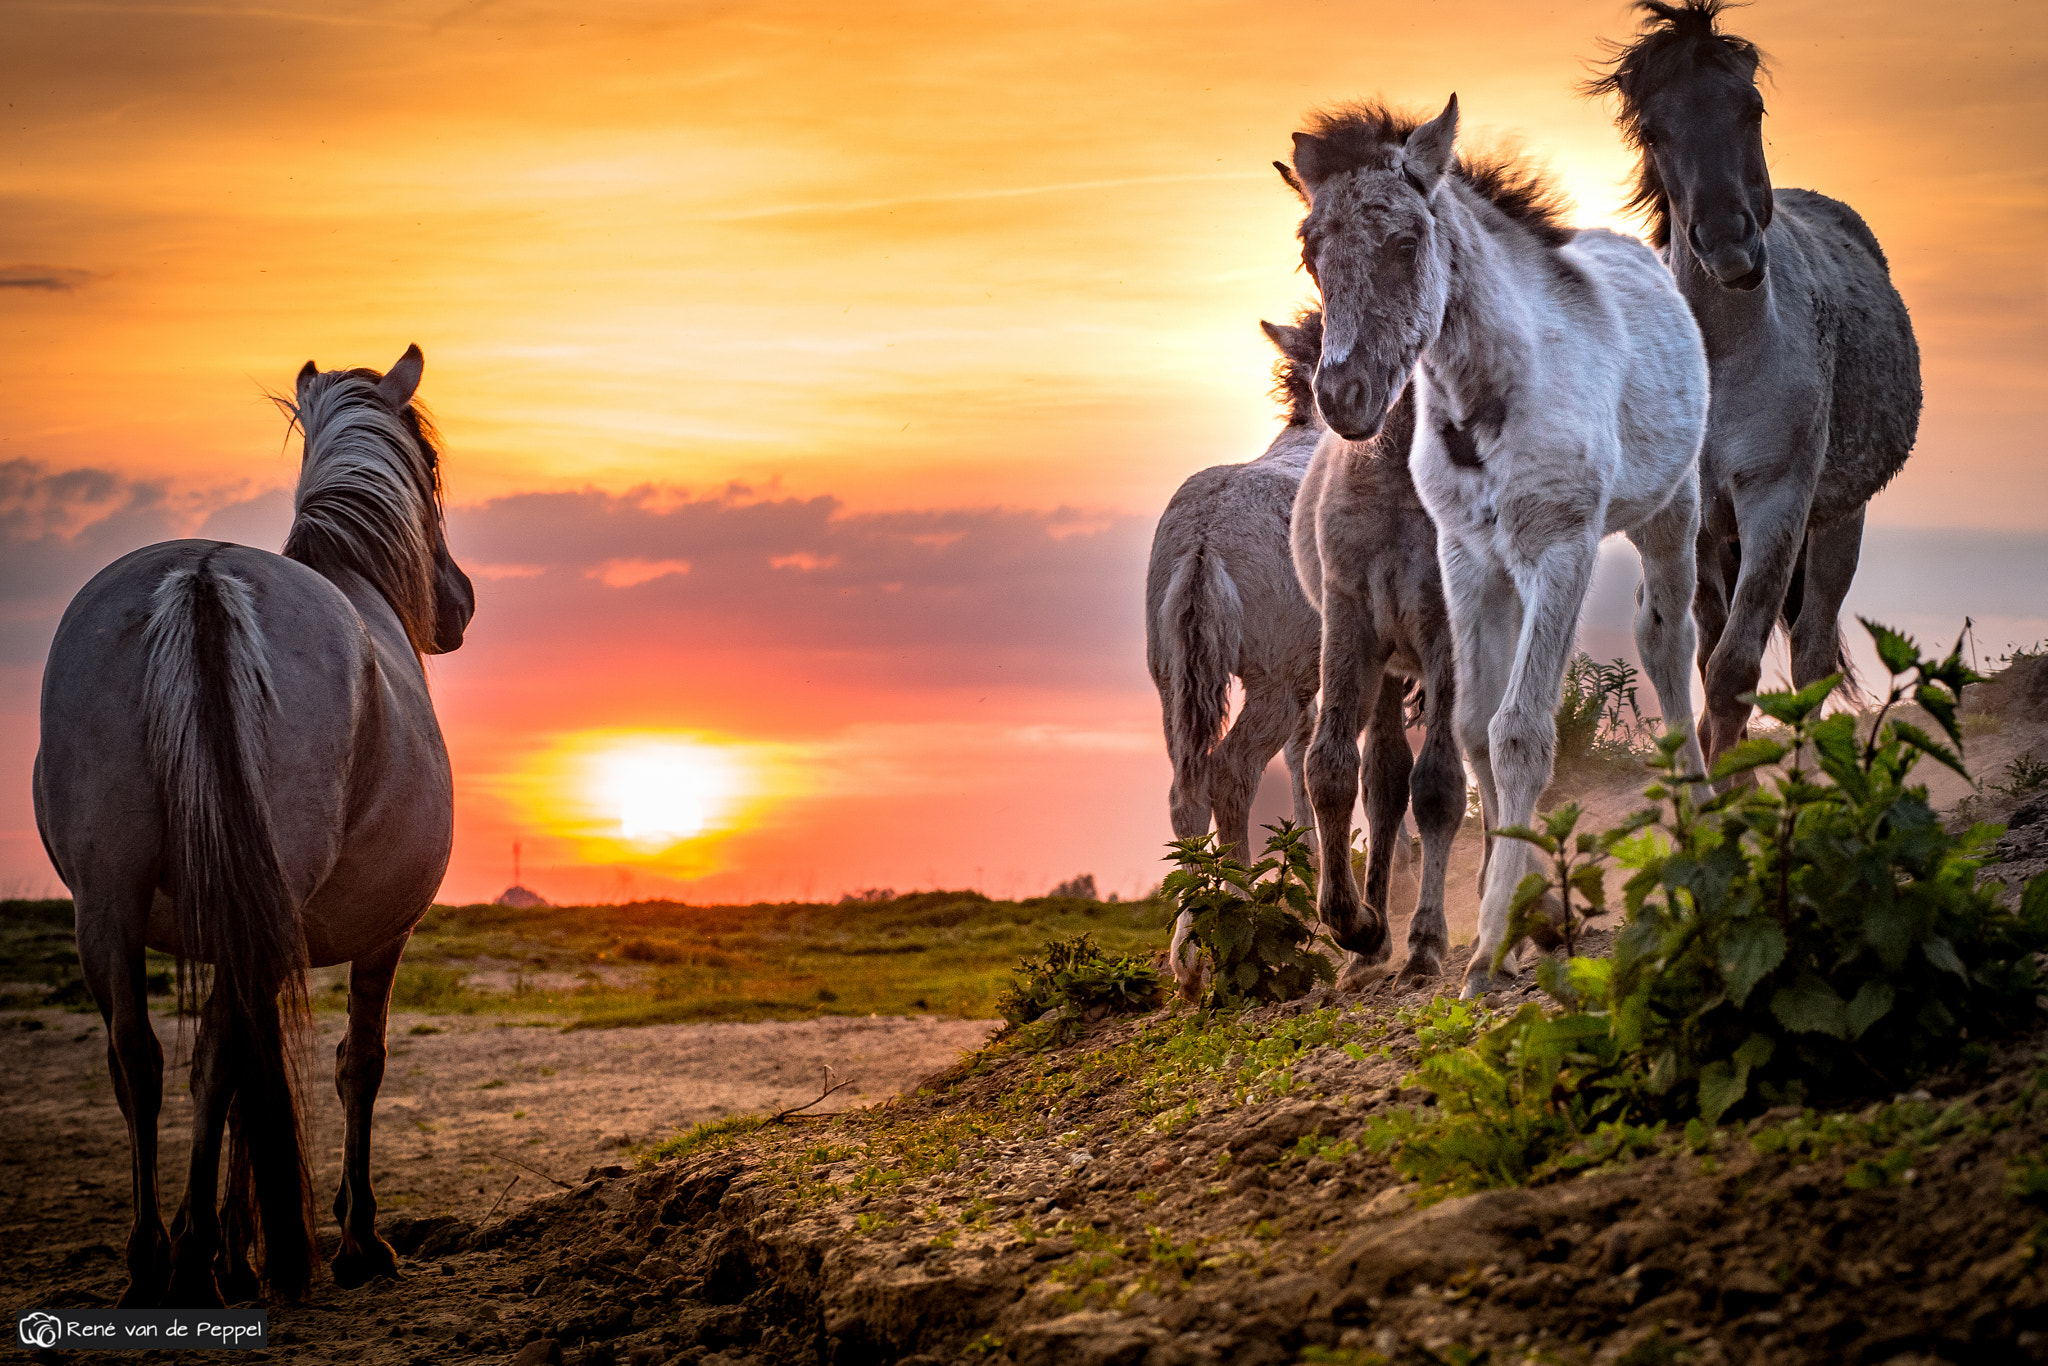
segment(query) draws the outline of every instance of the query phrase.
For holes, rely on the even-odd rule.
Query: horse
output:
[[[267,1289],[286,1301],[304,1296],[319,1260],[296,1062],[305,1019],[307,967],[350,962],[348,1027],[337,1054],[336,1084],[345,1109],[345,1168],[333,1208],[343,1231],[331,1273],[344,1286],[396,1272],[395,1252],[376,1232],[369,1152],[372,1107],[383,1075],[390,989],[404,946],[444,875],[452,839],[452,777],[421,659],[459,647],[475,607],[472,586],[445,546],[437,433],[415,398],[424,359],[415,345],[388,371],[302,369],[293,399],[276,398],[305,435],[294,520],[281,555],[213,540],[177,540],[136,550],[102,570],[73,599],[59,624],[44,673],[33,798],[43,845],[74,899],[80,969],[107,1025],[109,1069],[130,1135],[134,1213],[122,1306],[211,1307]],[[189,1081],[195,1112],[185,1197],[167,1236],[156,1186],[162,1055],[145,997],[145,947],[178,956],[180,1010],[198,1014]],[[221,1208],[214,1206],[225,1126],[229,1160]],[[210,965],[210,988],[197,1006],[198,965]],[[260,1240],[261,1280],[249,1258]]]
[[[1402,391],[1414,390],[1414,434],[1408,458],[1417,493],[1436,527],[1436,548],[1454,642],[1457,737],[1478,781],[1487,830],[1526,825],[1553,773],[1556,707],[1600,539],[1622,531],[1643,556],[1634,633],[1667,726],[1681,734],[1681,760],[1700,767],[1689,692],[1698,505],[1697,463],[1707,412],[1707,364],[1699,330],[1663,263],[1635,238],[1566,226],[1555,192],[1537,172],[1509,158],[1456,156],[1456,95],[1428,122],[1369,101],[1325,111],[1294,137],[1292,175],[1309,207],[1299,229],[1304,263],[1321,292],[1326,323],[1314,388],[1319,408],[1337,438],[1360,443],[1380,436]],[[1510,903],[1529,862],[1527,844],[1512,840],[1489,847],[1477,939],[1461,988],[1469,998],[1495,985],[1494,960],[1506,951]],[[1364,915],[1338,943],[1357,953],[1379,952],[1384,929]]]
[[[1325,429],[1301,484],[1292,516],[1291,553],[1302,590],[1317,609],[1322,628],[1319,667],[1321,704],[1307,758],[1307,775],[1323,868],[1346,866],[1353,806],[1363,790],[1369,839],[1363,901],[1355,879],[1325,877],[1318,885],[1318,917],[1348,953],[1339,986],[1362,986],[1368,968],[1389,958],[1387,926],[1391,869],[1409,853],[1406,825],[1411,794],[1423,846],[1422,875],[1399,982],[1429,981],[1441,972],[1448,943],[1444,888],[1451,846],[1465,813],[1465,778],[1452,725],[1457,690],[1452,638],[1436,554],[1436,530],[1418,495],[1406,461],[1414,429],[1414,399],[1404,390],[1378,435],[1358,443]],[[1427,726],[1419,757],[1407,742],[1406,692],[1412,680],[1420,684]],[[1286,165],[1275,163],[1289,185],[1301,193]],[[1361,732],[1367,757],[1361,770]]]
[[[1167,798],[1175,838],[1184,839],[1214,828],[1236,858],[1248,857],[1250,807],[1260,776],[1275,753],[1284,750],[1299,825],[1311,820],[1302,772],[1302,752],[1314,725],[1319,627],[1312,605],[1303,597],[1288,556],[1288,523],[1298,487],[1323,429],[1310,389],[1316,352],[1310,337],[1319,320],[1301,319],[1293,326],[1260,323],[1282,356],[1275,364],[1274,394],[1287,406],[1286,422],[1264,453],[1250,462],[1209,467],[1190,476],[1176,491],[1155,529],[1146,582],[1147,665],[1160,696],[1166,742],[1174,773]],[[1230,677],[1243,680],[1244,706],[1225,732]]]
[[[1854,677],[1837,622],[1857,566],[1867,503],[1902,468],[1915,442],[1922,398],[1917,341],[1877,240],[1854,209],[1812,190],[1773,189],[1761,139],[1764,106],[1755,85],[1764,57],[1752,43],[1717,28],[1725,0],[1638,1],[1646,23],[1632,44],[1609,44],[1608,70],[1581,85],[1590,96],[1615,95],[1624,139],[1640,156],[1633,199],[1703,333],[1712,372],[1709,423],[1700,465],[1702,512],[1694,609],[1706,696],[1705,749],[1710,760],[1744,737],[1769,635],[1781,620],[1789,635],[1793,683],[1802,687],[1838,671],[1853,691]]]

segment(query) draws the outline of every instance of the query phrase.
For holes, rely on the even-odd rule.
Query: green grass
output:
[[[993,1018],[1015,964],[1051,940],[1089,932],[1106,951],[1145,954],[1164,945],[1163,907],[1151,902],[1099,903],[1058,897],[999,902],[969,891],[934,891],[863,903],[765,903],[743,906],[692,906],[668,901],[573,907],[432,906],[415,932],[393,989],[398,1011],[554,1019],[571,1028],[603,1028],[660,1023],[808,1018],[820,1015],[933,1014],[958,1018]],[[0,1009],[82,1002],[68,901],[0,902],[0,981],[47,984],[0,1001]],[[346,969],[321,969],[312,994],[316,1010],[346,1008]],[[512,974],[511,990],[483,991],[471,986],[471,975],[486,967]],[[634,985],[606,985],[597,974],[617,967],[632,970]],[[541,987],[536,975],[582,974],[573,985]],[[168,973],[172,960],[152,954],[151,971]]]

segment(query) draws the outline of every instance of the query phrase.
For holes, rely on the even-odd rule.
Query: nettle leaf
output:
[[[1729,996],[1736,1006],[1741,1007],[1755,986],[1782,963],[1786,950],[1786,941],[1783,931],[1775,921],[1761,916],[1751,916],[1738,923],[1724,938],[1719,947],[1718,959]]]
[[[1256,962],[1245,961],[1237,964],[1231,976],[1239,990],[1248,990],[1258,983],[1259,971]]]
[[[1780,1022],[1793,1031],[1821,1033],[1837,1038],[1847,1038],[1849,1028],[1846,1004],[1832,987],[1819,977],[1808,973],[1789,986],[1781,988],[1772,995],[1771,1010]]]
[[[1967,779],[1969,774],[1962,760],[1952,751],[1915,726],[1903,720],[1894,720],[1891,724],[1891,729],[1898,739],[1943,764]]]
[[[1698,1094],[1701,1120],[1710,1127],[1718,1123],[1723,1113],[1742,1098],[1746,1091],[1748,1068],[1735,1066],[1723,1061],[1714,1061],[1702,1068]]]
[[[1919,648],[1911,638],[1861,616],[1857,618],[1871,636],[1880,659],[1891,674],[1896,675],[1913,670],[1920,660]]]
[[[1915,926],[1911,906],[1896,898],[1889,898],[1865,908],[1861,926],[1863,938],[1877,953],[1887,970],[1896,971],[1904,964],[1912,943]]]
[[[2048,872],[2042,872],[2029,880],[2022,893],[2020,919],[2035,934],[2048,933]]]
[[[1716,782],[1781,760],[1791,751],[1788,746],[1766,737],[1752,737],[1723,752],[1711,767],[1709,778]]]
[[[1762,1034],[1752,1034],[1735,1052],[1733,1057],[1737,1067],[1745,1070],[1762,1067],[1768,1063],[1775,1050],[1775,1044],[1770,1036]]]
[[[1930,935],[1921,944],[1922,953],[1929,963],[1939,970],[1951,973],[1968,982],[1968,972],[1950,941],[1941,935]]]
[[[1603,871],[1598,865],[1586,864],[1574,870],[1570,879],[1570,886],[1581,894],[1596,913],[1606,908],[1606,895]]]
[[[1865,982],[1848,1005],[1847,1018],[1851,1039],[1859,1038],[1891,1009],[1895,998],[1894,990],[1890,984],[1879,979],[1872,979]]]
[[[1794,692],[1753,693],[1746,699],[1768,716],[1790,726],[1795,726],[1820,709],[1843,676],[1837,672]]]
[[[1487,832],[1496,837],[1517,840],[1535,845],[1547,853],[1556,853],[1557,841],[1549,835],[1527,826],[1518,825],[1497,828]]]

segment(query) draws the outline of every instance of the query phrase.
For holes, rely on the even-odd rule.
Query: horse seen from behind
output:
[[[470,583],[445,546],[437,435],[415,398],[424,360],[413,346],[390,371],[302,369],[287,409],[305,435],[294,521],[281,555],[211,540],[179,540],[137,550],[99,572],[71,602],[56,631],[44,677],[33,797],[44,846],[74,898],[80,968],[108,1026],[108,1064],[130,1137],[134,1210],[123,1306],[209,1307],[267,1289],[284,1300],[305,1294],[317,1261],[309,1164],[296,1079],[308,967],[350,962],[349,1019],[335,1074],[345,1113],[344,1171],[334,1207],[343,1234],[332,1272],[342,1285],[396,1272],[394,1250],[375,1233],[369,1157],[371,1113],[384,1068],[386,1012],[401,952],[445,872],[453,832],[451,773],[420,657],[458,648],[475,606]],[[146,947],[178,956],[181,1008],[197,1010],[190,1083],[195,1112],[185,1199],[167,1235],[159,1207],[157,1140],[164,1060],[144,996]],[[229,1160],[217,1209],[224,1132]]]

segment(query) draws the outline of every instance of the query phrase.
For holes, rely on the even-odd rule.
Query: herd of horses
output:
[[[1528,824],[1554,771],[1556,706],[1601,539],[1626,534],[1643,561],[1634,627],[1639,654],[1687,771],[1696,775],[1743,736],[1771,631],[1786,628],[1796,687],[1850,668],[1837,621],[1858,561],[1866,505],[1909,457],[1922,404],[1917,343],[1878,242],[1852,208],[1809,190],[1773,190],[1764,154],[1758,48],[1719,27],[1723,0],[1639,1],[1646,23],[1582,90],[1617,99],[1621,132],[1639,160],[1632,206],[1647,216],[1650,242],[1563,223],[1557,194],[1515,158],[1458,154],[1456,96],[1432,119],[1360,102],[1313,115],[1279,174],[1307,210],[1297,234],[1321,307],[1267,333],[1279,349],[1288,425],[1258,460],[1201,471],[1179,490],[1158,525],[1147,580],[1148,659],[1164,710],[1175,837],[1207,831],[1243,856],[1252,796],[1265,765],[1284,748],[1299,824],[1314,827],[1321,868],[1350,868],[1353,806],[1364,800],[1366,875],[1321,878],[1318,915],[1348,958],[1340,985],[1389,960],[1388,889],[1412,800],[1423,865],[1401,980],[1434,979],[1448,950],[1443,884],[1471,770],[1486,830]],[[1462,981],[1467,997],[1492,988],[1529,846],[1486,836],[1477,938]],[[1199,989],[1201,968],[1182,922],[1170,958],[1184,989]],[[1418,689],[1427,729],[1419,753],[1410,753],[1404,695]],[[1696,734],[1690,680],[1696,656],[1707,694]],[[1239,715],[1226,727],[1231,677],[1243,684]]]
[[[1511,160],[1458,155],[1456,99],[1430,120],[1363,103],[1316,115],[1279,171],[1307,209],[1299,236],[1321,309],[1267,331],[1282,352],[1290,420],[1264,457],[1192,478],[1162,520],[1147,597],[1151,663],[1165,702],[1177,835],[1217,827],[1241,849],[1257,775],[1284,745],[1302,818],[1318,828],[1322,867],[1347,867],[1363,742],[1370,851],[1362,896],[1350,877],[1322,878],[1320,914],[1339,943],[1365,961],[1385,961],[1390,863],[1411,795],[1424,855],[1406,974],[1434,976],[1447,950],[1442,888],[1471,765],[1489,828],[1526,821],[1550,775],[1560,680],[1600,538],[1622,531],[1644,556],[1636,635],[1667,724],[1691,733],[1689,670],[1696,642],[1706,681],[1705,757],[1740,738],[1769,631],[1785,621],[1798,683],[1837,667],[1836,616],[1856,563],[1865,502],[1907,458],[1919,410],[1918,352],[1877,243],[1852,210],[1812,192],[1771,190],[1762,152],[1755,48],[1716,28],[1721,0],[1644,1],[1651,20],[1594,86],[1618,96],[1660,258],[1632,238],[1566,227],[1543,180]],[[348,1019],[334,1074],[346,1116],[334,1278],[346,1286],[397,1269],[376,1228],[369,1155],[393,974],[446,868],[452,837],[452,781],[421,658],[460,646],[475,598],[445,544],[437,434],[414,399],[424,362],[414,346],[387,372],[304,368],[285,407],[305,438],[294,520],[281,554],[196,539],[142,548],[102,570],[67,607],[47,660],[33,799],[46,850],[74,898],[81,970],[108,1026],[108,1064],[130,1135],[134,1215],[122,1305],[202,1307],[260,1294],[303,1296],[319,1263],[310,1172],[290,1046],[309,967],[349,963]],[[190,1080],[195,1116],[185,1196],[167,1231],[156,1178],[164,1058],[146,1006],[145,949],[178,955],[181,1003],[198,1015]],[[1491,852],[1468,992],[1485,989],[1521,864],[1517,844]],[[1403,734],[1409,680],[1419,684],[1429,726],[1418,757]],[[1229,676],[1244,680],[1245,705],[1225,733]]]

